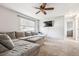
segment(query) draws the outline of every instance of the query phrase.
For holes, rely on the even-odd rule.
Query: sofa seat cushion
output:
[[[22,39],[23,40],[28,39],[33,37],[35,36],[29,36],[25,37],[21,37],[17,39]]]
[[[42,37],[33,37],[25,40],[32,42],[36,42],[43,39]]]
[[[39,44],[35,44],[27,41],[21,40],[16,41],[14,43],[15,45],[13,49],[0,54],[0,55],[5,56],[25,56],[26,55],[27,56],[33,54],[31,53],[35,53],[33,52],[37,50],[41,47],[40,46]]]
[[[34,37],[45,37],[45,35],[37,34],[39,35],[34,35]]]
[[[45,37],[45,35],[33,35],[33,36],[26,36],[26,37],[21,37],[17,39],[24,39],[24,40],[27,40],[32,38],[37,38],[37,39],[34,39],[36,41],[36,40],[39,40],[39,37],[41,39],[41,38],[43,39]],[[32,39],[33,40],[33,39]]]
[[[27,39],[23,39],[26,41],[30,41],[29,42],[40,44],[41,47],[43,45],[45,40],[44,36],[35,36]]]
[[[13,41],[12,39],[13,43],[18,41],[20,39],[13,39]]]
[[[9,36],[5,34],[0,34],[0,44],[1,44],[7,48],[11,50],[12,48],[13,50],[14,46],[13,42]]]

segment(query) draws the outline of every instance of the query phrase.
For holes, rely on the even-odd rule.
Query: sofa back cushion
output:
[[[39,33],[33,32],[30,33],[33,35],[37,35]]]
[[[25,36],[32,36],[32,33],[30,32],[25,32]]]
[[[1,44],[5,47],[10,50],[14,48],[14,46],[13,42],[9,36],[5,34],[0,34],[0,44]]]
[[[16,37],[15,36],[15,32],[0,32],[0,34],[7,34],[11,39],[15,39]]]
[[[16,38],[25,37],[25,32],[15,32],[15,34]]]
[[[6,34],[6,32],[0,32],[0,34]]]
[[[6,32],[7,35],[10,36],[11,39],[15,39],[16,37],[15,36],[15,32]]]

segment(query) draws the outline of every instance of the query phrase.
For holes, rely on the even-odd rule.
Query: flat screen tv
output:
[[[52,22],[53,23],[52,21],[45,21],[44,23],[46,28],[47,27],[52,27],[53,26]]]

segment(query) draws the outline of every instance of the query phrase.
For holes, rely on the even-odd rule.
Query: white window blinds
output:
[[[35,31],[35,22],[31,20],[20,17],[20,27],[21,31]]]

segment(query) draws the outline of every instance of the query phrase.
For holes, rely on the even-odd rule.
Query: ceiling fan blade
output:
[[[47,13],[42,9],[41,8],[41,12],[45,14],[46,16]]]
[[[39,9],[41,8],[35,7],[33,8]]]
[[[54,8],[44,8],[44,10],[54,10]]]
[[[37,14],[41,11],[39,11],[34,14]]]
[[[42,3],[42,5],[40,6],[43,10],[45,8],[47,3]]]

